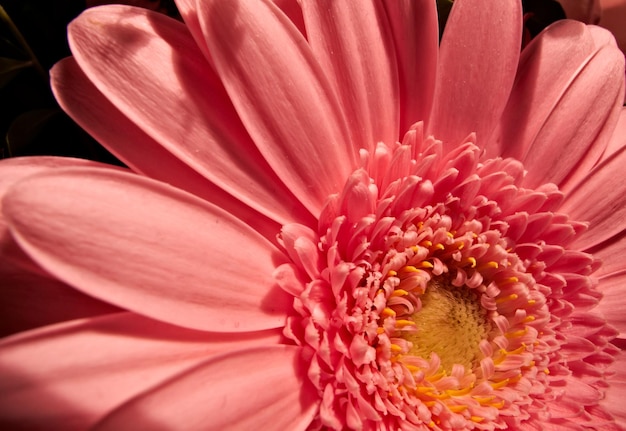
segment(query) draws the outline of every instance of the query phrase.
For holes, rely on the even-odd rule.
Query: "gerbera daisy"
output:
[[[0,344],[0,419],[11,428],[112,429],[362,429],[367,430],[624,429],[626,416],[618,401],[626,389],[623,352],[624,265],[626,198],[621,172],[626,152],[620,115],[624,92],[624,59],[608,32],[573,21],[556,22],[521,51],[522,13],[519,1],[456,0],[439,47],[435,4],[430,2],[241,1],[179,0],[185,24],[150,11],[124,6],[105,6],[85,11],[68,29],[73,56],[54,66],[51,79],[59,102],[74,119],[130,167],[130,171],[73,159],[39,158],[10,160],[0,164],[4,273],[11,274],[11,287],[24,287],[39,307],[39,290],[53,286],[61,297],[75,291],[73,312],[51,313],[36,323],[50,325],[11,335]]]

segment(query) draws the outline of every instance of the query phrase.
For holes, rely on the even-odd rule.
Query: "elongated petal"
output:
[[[529,173],[523,184],[535,187],[547,182],[552,182],[562,186],[572,175],[577,179],[586,174],[594,165],[604,151],[618,118],[617,114],[623,101],[624,60],[623,55],[615,46],[605,45],[586,58],[564,87],[551,110],[542,112],[545,118],[534,136],[526,154],[522,160]],[[551,82],[545,82],[545,87],[555,85]],[[604,128],[608,129],[608,133],[603,133]],[[515,131],[520,127],[512,127]],[[537,83],[531,86],[537,88]]]
[[[129,423],[140,429],[149,429],[155,426],[173,431],[194,429],[217,430],[306,430],[315,415],[317,404],[316,395],[305,383],[306,375],[299,365],[301,349],[294,346],[276,346],[232,352],[211,360],[183,374],[176,376],[169,381],[125,404],[96,426],[94,431],[119,430]]]
[[[123,114],[95,87],[81,70],[73,58],[68,58],[56,64],[51,73],[57,99],[67,112],[86,130],[121,160],[135,171],[186,190],[238,216],[269,238],[274,238],[279,228],[278,222],[295,219],[312,217],[288,191],[279,192],[272,196],[273,202],[262,202],[266,198],[261,195],[255,207],[264,213],[267,217],[252,209],[234,196],[228,194],[184,163],[144,132]],[[233,187],[229,192],[237,194],[237,188]]]
[[[508,102],[493,140],[487,143],[487,149],[490,156],[504,155],[521,159],[526,156],[536,137],[547,118],[581,66],[594,51],[593,38],[585,25],[575,21],[559,21],[548,28],[531,42],[522,52],[515,82]]]
[[[469,133],[475,132],[479,142],[487,141],[503,111],[513,84],[518,63],[522,30],[522,19],[521,2],[514,0],[506,0],[494,2],[479,0],[456,0],[452,9],[441,42],[434,104],[430,123],[427,130],[448,147],[459,145]]]
[[[211,0],[198,2],[198,10],[204,34],[217,70],[244,124],[264,157],[287,186],[314,215],[318,215],[327,197],[341,189],[343,182],[356,165],[355,144],[350,141],[335,93],[301,33],[276,6],[267,0],[248,2],[228,2]]]
[[[436,4],[430,1],[392,0],[386,0],[384,4],[393,34],[398,64],[401,114],[400,137],[415,123],[419,121],[428,122],[432,104],[436,78],[438,49],[438,26]]]
[[[391,145],[399,139],[399,98],[398,79],[393,40],[383,5],[369,0],[356,2],[325,0],[305,0],[302,4],[308,40],[316,59],[325,71],[341,102],[343,110],[349,123],[352,140],[357,148],[373,149],[379,141]]]
[[[291,211],[298,208],[298,203],[276,176],[255,147],[236,114],[221,83],[183,24],[160,14],[142,9],[123,6],[106,6],[87,10],[70,25],[68,34],[72,51],[79,66],[96,87],[118,110],[147,135],[164,148],[156,157],[164,157],[168,153],[233,196],[270,217],[281,220],[292,220]],[[123,132],[131,127],[126,120],[111,131],[101,129],[110,127],[109,123],[119,118],[109,107],[93,106],[100,98],[91,99],[84,95],[77,94],[71,75],[67,77],[57,74],[53,83],[65,106],[72,115],[88,120],[90,115],[100,121],[88,123],[92,132],[100,137],[110,137],[117,131]],[[129,141],[122,137],[122,143],[111,143],[118,152]],[[90,112],[77,111],[86,105]],[[126,156],[136,157],[129,151],[125,151]],[[82,96],[82,104],[73,105]],[[147,142],[143,138],[138,144]]]
[[[74,168],[30,177],[14,186],[4,198],[4,214],[16,240],[42,267],[61,280],[93,296],[128,309],[168,322],[196,329],[234,331],[258,330],[282,326],[289,304],[288,295],[275,285],[271,275],[275,267],[285,259],[275,247],[245,224],[226,212],[176,188],[137,175],[111,170]]]
[[[29,332],[4,340],[0,345],[0,421],[4,429],[86,429],[112,409],[147,389],[215,355],[231,350],[279,343],[279,330],[245,334],[213,334],[172,326],[126,312],[108,316],[69,322]]]
[[[585,177],[574,186],[566,197],[562,205],[563,211],[569,214],[574,220],[586,221],[590,223],[589,229],[574,242],[572,246],[584,250],[599,244],[623,231],[626,227],[623,222],[626,218],[626,184],[623,180],[623,171],[626,160],[626,146],[600,163]]]
[[[196,0],[175,0],[178,10],[186,25],[202,51],[210,62],[212,62],[201,27],[196,7]],[[304,34],[306,33],[303,20],[301,8],[297,0],[272,0],[289,18],[298,28]]]

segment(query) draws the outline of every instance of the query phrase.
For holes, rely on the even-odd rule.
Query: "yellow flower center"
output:
[[[428,359],[433,351],[440,357],[442,369],[450,371],[455,364],[463,365],[467,370],[475,367],[480,359],[479,342],[486,338],[492,327],[486,317],[486,312],[481,306],[478,296],[469,288],[452,286],[444,281],[431,281],[425,292],[420,296],[421,308],[409,317],[415,324],[417,332],[403,332],[402,337],[413,344],[408,354]]]

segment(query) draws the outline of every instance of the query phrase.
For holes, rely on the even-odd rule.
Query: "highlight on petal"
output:
[[[521,2],[514,0],[505,0],[494,2],[488,2],[481,0],[456,0],[452,9],[441,41],[433,108],[427,131],[442,141],[447,149],[459,145],[467,135],[475,131],[478,141],[487,141],[503,111],[513,84],[518,63],[521,41],[522,17]]]
[[[306,430],[317,411],[317,395],[306,382],[306,370],[301,369],[300,358],[301,348],[293,346],[274,346],[230,352],[210,360],[133,399],[114,411],[93,429],[98,431],[118,430],[131,423],[135,427],[149,429],[155,426],[170,430],[204,429],[225,430]]]
[[[156,149],[155,141],[165,149],[157,149],[159,159],[177,159],[178,171],[183,167],[193,170],[225,191],[260,212],[280,221],[293,221],[292,210],[301,213],[305,211],[278,178],[255,147],[240,121],[217,75],[206,60],[183,24],[166,16],[143,9],[118,5],[88,9],[70,24],[68,34],[71,48],[76,62],[88,78],[102,95],[97,94],[83,78],[79,84],[89,92],[80,96],[72,86],[79,72],[67,65],[53,74],[53,84],[65,108],[114,151],[131,158],[131,162],[138,165],[137,155],[122,146],[129,142],[115,143],[112,137],[127,130],[140,138],[139,143]],[[121,118],[122,122],[117,130],[109,131],[102,129]],[[113,106],[98,106],[103,95]]]
[[[378,142],[384,142],[390,145],[396,142],[399,136],[399,99],[398,76],[392,35],[383,5],[372,1],[351,2],[327,0],[304,0],[302,6],[308,41],[315,57],[326,73],[339,98],[350,129],[352,142],[357,146],[372,150]]]
[[[6,339],[0,343],[0,422],[4,429],[86,429],[118,405],[165,380],[198,364],[213,356],[240,349],[277,344],[280,337],[280,331],[276,330],[243,334],[213,334],[176,327],[126,312],[112,315],[68,322],[28,332]],[[215,394],[208,385],[203,389],[206,393]]]
[[[259,150],[279,177],[314,215],[318,216],[327,197],[341,188],[343,181],[357,165],[357,153],[346,129],[347,124],[333,89],[303,36],[279,9],[268,0],[227,2],[211,0],[198,2],[199,13],[203,31],[217,71],[238,113]]]
[[[215,331],[237,331],[258,330],[283,326],[290,299],[274,282],[272,274],[276,265],[284,262],[285,258],[273,245],[245,224],[226,212],[176,188],[143,177],[114,170],[77,168],[65,169],[30,177],[14,186],[4,198],[4,215],[15,238],[34,260],[57,278],[99,299],[168,322],[191,328]]]

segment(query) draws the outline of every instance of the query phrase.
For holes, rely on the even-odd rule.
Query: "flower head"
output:
[[[53,87],[63,108],[135,172],[66,159],[19,159],[0,164],[4,243],[15,266],[61,285],[62,292],[74,289],[127,311],[95,307],[78,319],[14,335],[0,344],[2,416],[6,423],[118,429],[129,423],[178,429],[362,429],[366,430],[623,429],[626,419],[615,401],[626,386],[621,349],[624,264],[614,256],[624,250],[624,186],[618,173],[626,155],[620,113],[624,87],[624,59],[609,36],[601,29],[566,20],[550,27],[521,51],[521,5],[513,0],[482,6],[482,0],[457,0],[439,48],[434,4],[423,2],[274,2],[177,1],[186,25],[150,11],[111,5],[84,12],[69,28],[73,56],[53,69]]]

